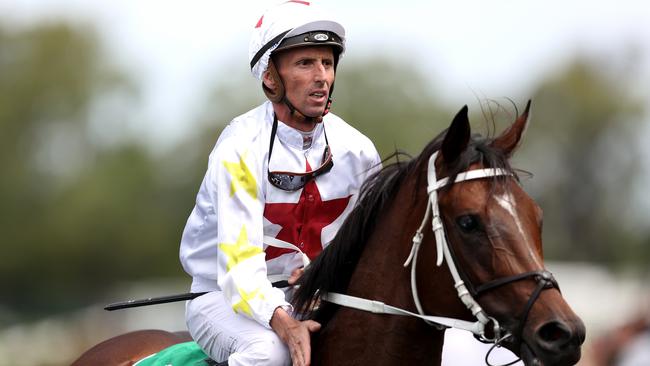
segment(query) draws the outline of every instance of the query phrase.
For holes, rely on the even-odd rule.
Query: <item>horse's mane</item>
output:
[[[429,142],[420,155],[410,160],[399,160],[403,153],[394,153],[390,158],[397,157],[396,161],[386,166],[372,176],[363,184],[355,206],[340,228],[333,240],[309,266],[299,281],[299,285],[292,300],[295,310],[305,318],[315,318],[324,323],[332,313],[330,304],[321,304],[317,315],[313,306],[322,292],[331,292],[346,293],[350,279],[369,237],[373,231],[380,212],[396,195],[399,188],[406,179],[414,175],[418,176],[417,186],[422,185],[426,177],[416,174],[427,166],[429,157],[440,149],[447,129]],[[491,146],[492,139],[475,135],[471,137],[467,148],[448,170],[448,176],[453,180],[460,173],[468,169],[470,164],[481,162],[485,167],[500,168],[516,175],[503,152]]]

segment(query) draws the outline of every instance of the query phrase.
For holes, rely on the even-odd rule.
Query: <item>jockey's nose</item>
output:
[[[314,74],[314,78],[316,82],[322,82],[326,81],[327,74],[327,70],[326,66],[323,62],[319,62],[317,63],[316,64]]]

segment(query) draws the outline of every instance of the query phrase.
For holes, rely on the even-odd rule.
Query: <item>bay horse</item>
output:
[[[486,138],[471,134],[466,105],[457,115],[449,127],[427,145],[418,157],[388,165],[364,184],[356,205],[329,246],[309,265],[301,278],[293,300],[295,310],[305,318],[315,319],[322,324],[321,330],[311,337],[313,365],[440,365],[445,329],[455,327],[473,332],[478,339],[510,350],[527,365],[542,366],[573,365],[579,361],[586,328],[563,298],[555,278],[544,268],[542,246],[542,210],[523,190],[509,160],[518,147],[528,123],[530,100],[523,113],[497,138]],[[187,336],[159,331],[141,331],[116,337],[94,347],[79,358],[73,365],[128,365],[169,345],[187,340]]]

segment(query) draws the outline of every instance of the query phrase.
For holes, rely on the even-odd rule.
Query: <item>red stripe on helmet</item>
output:
[[[256,28],[260,28],[263,22],[263,20],[264,16],[262,15],[258,21],[255,27]]]
[[[294,0],[290,0],[285,2],[286,3],[296,3],[305,5],[309,6],[310,4],[310,2],[306,1]]]

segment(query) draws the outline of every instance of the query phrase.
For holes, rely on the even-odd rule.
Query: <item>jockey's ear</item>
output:
[[[452,164],[467,147],[470,137],[470,126],[468,118],[468,108],[466,104],[457,114],[454,118],[449,128],[448,128],[443,141],[441,150],[444,161],[447,164]]]
[[[490,145],[504,152],[506,156],[511,157],[514,152],[520,144],[523,136],[528,125],[528,119],[531,105],[531,101],[529,100],[524,111],[508,129],[504,131],[501,135],[494,139]]]
[[[267,70],[263,74],[262,84],[264,93],[270,101],[277,103],[281,101],[284,96],[285,91],[284,86],[281,80],[277,70],[272,59],[270,59],[269,64]]]

